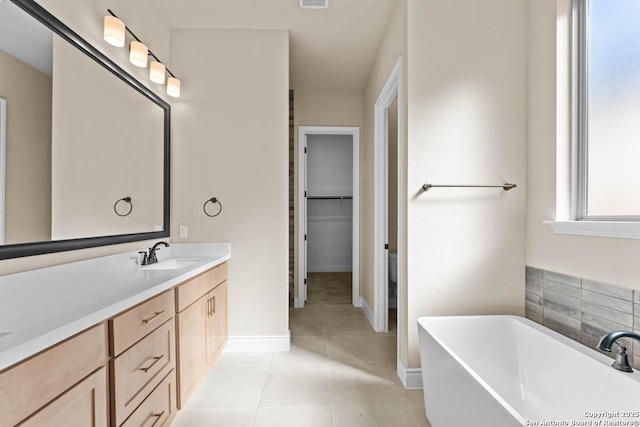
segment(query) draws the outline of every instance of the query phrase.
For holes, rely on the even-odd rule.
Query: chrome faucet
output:
[[[610,352],[612,347],[616,340],[627,337],[640,341],[640,335],[629,331],[616,330],[604,335],[600,338],[597,348],[603,351]],[[615,344],[619,346],[619,350],[616,359],[612,365],[613,368],[625,372],[634,372],[628,360],[628,356],[626,352],[626,347],[618,344]]]
[[[153,264],[158,262],[157,258],[156,253],[160,245],[164,245],[162,246],[167,247],[171,246],[167,242],[159,241],[150,248],[148,254],[144,250],[138,253],[143,254],[143,258],[141,264],[142,265],[146,265]]]

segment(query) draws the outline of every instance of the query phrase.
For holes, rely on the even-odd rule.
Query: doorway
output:
[[[310,286],[314,286],[313,298],[320,298],[320,302],[335,302],[350,303],[357,308],[361,306],[359,286],[359,128],[349,127],[301,127],[299,129],[298,151],[299,155],[298,193],[298,266],[297,295],[294,302],[295,307],[303,307],[310,297]]]
[[[399,341],[402,334],[406,286],[404,282],[404,260],[406,256],[404,252],[404,210],[406,193],[404,179],[403,125],[402,76],[402,58],[399,58],[381,90],[374,107],[374,290],[373,327],[376,332],[389,331],[391,314],[391,327],[395,316],[397,331],[397,352],[399,361],[401,349]],[[395,244],[395,274],[389,275],[390,245]],[[395,312],[390,311],[390,287],[395,289],[394,296],[398,306]],[[395,123],[394,136],[389,136]],[[395,116],[390,119],[390,113]],[[390,166],[390,161],[395,164]]]

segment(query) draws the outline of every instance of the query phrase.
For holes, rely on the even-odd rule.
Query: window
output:
[[[575,96],[576,128],[576,169],[575,176],[577,184],[573,202],[573,219],[587,221],[640,221],[640,0],[576,0],[578,23],[576,34],[577,59],[576,63],[577,92]]]

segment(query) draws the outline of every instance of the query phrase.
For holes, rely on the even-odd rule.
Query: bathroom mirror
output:
[[[169,236],[169,147],[170,105],[159,97],[32,0],[0,1],[0,259],[5,259],[165,237]]]

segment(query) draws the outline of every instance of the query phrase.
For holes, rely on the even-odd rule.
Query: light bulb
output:
[[[132,64],[138,67],[144,68],[147,66],[148,54],[148,50],[147,46],[140,42],[136,41],[132,41],[130,45],[130,55],[129,59]]]
[[[110,44],[117,47],[123,47],[125,43],[125,24],[119,19],[110,15],[104,16],[104,31],[103,36],[105,41]]]
[[[180,96],[181,86],[181,81],[173,77],[169,77],[167,80],[167,94],[172,97],[178,97]]]
[[[149,77],[152,82],[159,84],[165,84],[165,73],[166,67],[161,63],[157,61],[151,61],[150,66],[150,75]]]

